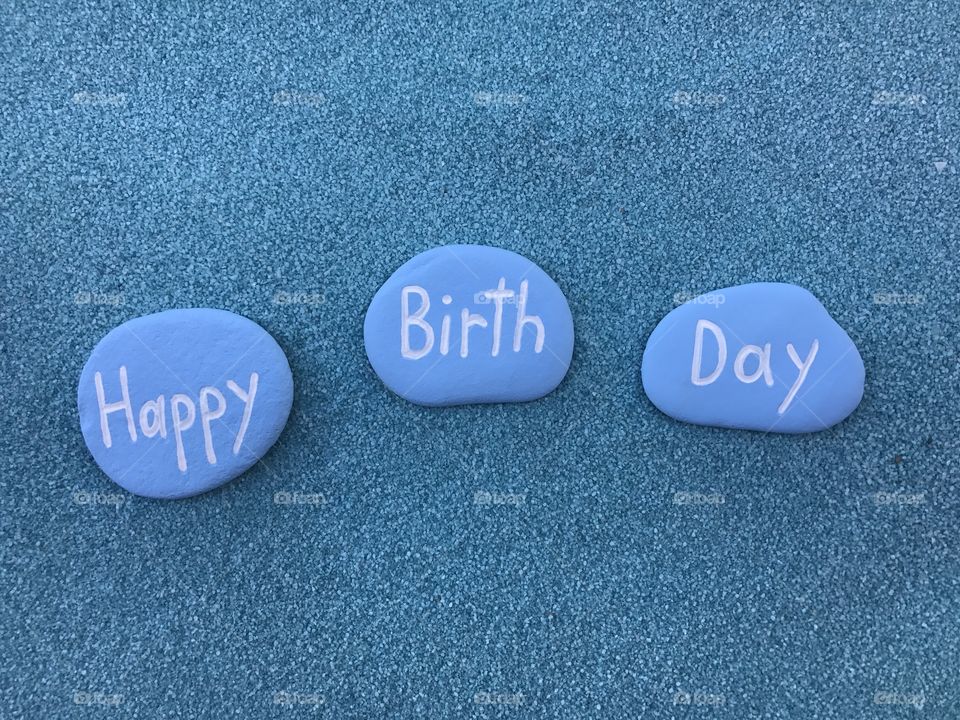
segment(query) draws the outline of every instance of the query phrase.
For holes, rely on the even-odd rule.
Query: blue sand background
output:
[[[960,9],[955,2],[881,3],[579,4],[469,3],[431,5],[277,2],[263,8],[213,4],[52,2],[4,4],[0,42],[0,233],[3,256],[0,541],[0,717],[176,717],[955,718],[960,716],[960,442],[958,438],[958,170]],[[189,305],[225,308],[252,318],[275,336],[290,358],[296,386],[291,422],[262,465],[213,493],[175,503],[126,496],[99,471],[83,444],[75,406],[76,380],[89,352],[107,331],[133,316]],[[362,320],[367,302],[395,268],[427,247],[454,242],[485,242],[522,253],[554,277],[570,301],[578,336],[570,374],[554,393],[533,404],[435,410],[404,403],[378,382],[363,353]],[[866,398],[849,420],[819,435],[778,436],[684,425],[660,414],[641,393],[638,368],[646,337],[681,295],[760,280],[792,282],[812,290],[856,343],[866,363]],[[883,704],[881,692],[924,696],[924,708]],[[484,692],[522,693],[517,706],[484,704]],[[484,505],[485,492],[513,493],[511,504]],[[682,690],[714,705],[677,705]],[[915,504],[888,503],[878,492],[897,492]]]

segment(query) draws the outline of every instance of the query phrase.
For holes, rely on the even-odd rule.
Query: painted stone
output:
[[[78,405],[83,437],[96,462],[113,481],[131,492],[151,498],[175,499],[196,495],[222,485],[250,468],[278,440],[292,405],[293,380],[286,356],[271,335],[253,321],[229,312],[212,309],[178,309],[133,319],[112,330],[96,345],[81,374],[78,389]]]
[[[864,364],[853,342],[811,292],[792,284],[757,283],[723,289],[700,296],[673,310],[660,322],[649,337],[642,360],[642,380],[645,393],[660,410],[677,419],[696,424],[787,433],[802,433],[825,429],[845,419],[859,405],[864,389]]]
[[[508,250],[478,245],[448,245],[423,252],[402,265],[376,293],[365,316],[364,337],[367,356],[376,373],[393,392],[414,403],[430,406],[529,401],[546,395],[561,382],[571,363],[574,335],[572,315],[563,292],[549,276],[530,260]]]

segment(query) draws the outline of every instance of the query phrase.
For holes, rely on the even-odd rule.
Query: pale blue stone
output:
[[[852,340],[811,293],[792,284],[757,283],[718,290],[695,298],[670,312],[653,331],[648,340],[642,362],[642,384],[650,400],[662,411],[677,419],[696,424],[788,433],[814,432],[836,424],[852,413],[862,398],[864,386],[864,364]]]
[[[574,333],[572,316],[563,292],[543,270],[521,255],[498,248],[475,245],[449,245],[422,252],[399,268],[376,293],[367,311],[364,326],[365,350],[376,373],[391,390],[411,402],[432,406],[530,401],[551,392],[561,381],[569,368],[573,351]]]
[[[78,405],[83,436],[98,465],[119,485],[136,494],[153,498],[183,498],[207,491],[233,479],[257,462],[277,440],[286,422],[292,404],[293,382],[287,359],[277,342],[258,324],[233,313],[211,309],[171,310],[130,320],[111,331],[96,345],[79,378]]]

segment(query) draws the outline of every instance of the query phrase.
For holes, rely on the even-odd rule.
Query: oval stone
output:
[[[211,309],[178,309],[133,319],[112,330],[96,345],[81,374],[78,389],[78,405],[83,437],[97,463],[112,480],[132,493],[153,498],[173,499],[195,495],[222,485],[250,468],[278,440],[292,405],[293,380],[286,356],[271,335],[251,320],[226,311]]]
[[[864,390],[864,364],[852,340],[808,290],[787,283],[755,283],[718,290],[698,297],[673,310],[657,326],[648,339],[642,362],[642,383],[647,396],[662,412],[689,423],[774,432],[799,433],[821,430],[840,422],[858,406]]]
[[[555,282],[533,262],[508,250],[478,245],[448,245],[423,252],[402,265],[375,294],[366,314],[364,326],[365,351],[373,368],[390,390],[412,402],[428,406],[529,401],[546,395],[561,382],[571,363],[574,339],[573,320],[565,296]]]

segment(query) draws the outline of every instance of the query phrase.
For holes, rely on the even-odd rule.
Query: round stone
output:
[[[800,433],[825,429],[845,419],[859,405],[864,389],[864,364],[852,340],[810,292],[795,285],[779,283],[756,283],[717,290],[692,299],[669,313],[650,334],[642,360],[642,383],[647,396],[662,412],[689,423],[775,432]]]
[[[293,382],[286,356],[273,338],[261,326],[239,315],[216,309],[171,310],[130,320],[111,331],[96,345],[79,378],[78,405],[83,436],[96,462],[112,480],[129,491],[146,497],[170,499],[192,496],[225,484],[255,464],[277,440],[286,422],[292,404]]]
[[[570,366],[574,340],[573,319],[563,292],[541,268],[521,255],[498,248],[476,245],[449,245],[425,251],[401,266],[383,285],[370,303],[363,328],[367,355],[376,373],[392,391],[411,402],[431,406],[529,401],[544,396],[558,386]]]

